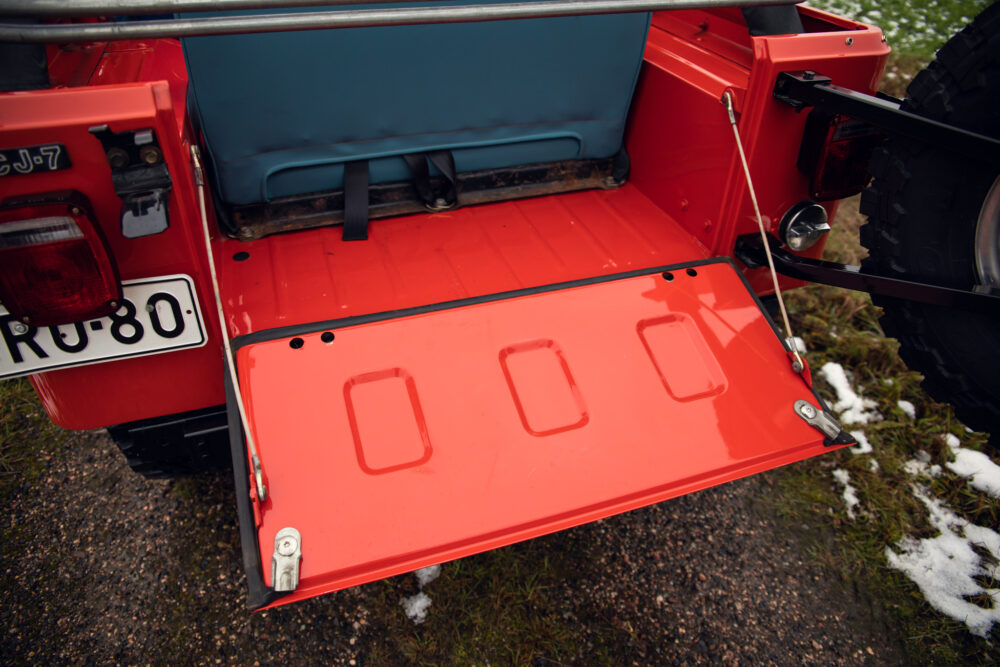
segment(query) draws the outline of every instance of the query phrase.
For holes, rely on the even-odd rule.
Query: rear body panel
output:
[[[86,196],[101,224],[123,281],[177,274],[192,276],[209,340],[204,348],[48,372],[31,377],[53,421],[67,428],[92,428],[223,403],[219,341],[215,309],[203,297],[211,295],[189,166],[186,138],[179,133],[184,112],[175,105],[177,88],[184,89],[183,68],[164,81],[63,88],[5,95],[2,101],[0,148],[56,143],[65,146],[72,167],[63,170],[2,177],[0,181],[0,200],[9,196],[72,189]],[[119,222],[122,202],[113,189],[110,169],[101,143],[89,129],[103,125],[115,132],[153,128],[172,178],[169,205],[171,225],[162,234],[129,240],[122,235]],[[132,75],[146,67],[159,77],[168,78],[162,60],[174,63],[181,53],[177,44],[163,39],[160,44],[167,53],[159,60],[149,57],[148,50],[124,51],[134,57],[124,69]],[[94,80],[125,76],[115,65],[120,59],[100,58]]]
[[[301,532],[303,556],[299,589],[278,603],[294,601],[537,536],[731,480],[823,452],[823,436],[792,410],[797,399],[818,403],[803,378],[792,371],[785,348],[735,268],[724,260],[709,260],[424,307],[262,332],[237,340],[241,388],[268,485],[268,499],[257,509],[260,561],[269,565],[276,533],[289,525]],[[264,583],[271,585],[269,567],[264,566]]]

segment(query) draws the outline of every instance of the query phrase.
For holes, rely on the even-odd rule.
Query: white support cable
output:
[[[236,402],[248,448],[250,452],[257,497],[262,503],[267,497],[267,490],[263,478],[263,470],[246,414],[245,407],[240,389],[229,337],[224,317],[224,313],[212,248],[207,216],[204,190],[205,186],[204,172],[197,146],[191,146],[191,154],[205,246],[218,316],[227,370],[234,390]]]
[[[798,351],[783,298],[769,245],[763,220],[759,207],[748,164],[743,147],[736,120],[731,93],[727,90],[723,95],[722,102],[726,109],[733,132],[752,203],[755,213],[777,300],[787,336],[786,343],[794,358],[793,367],[794,372],[800,373],[805,369],[805,365]]]

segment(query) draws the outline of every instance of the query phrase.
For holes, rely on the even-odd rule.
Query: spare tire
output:
[[[861,242],[870,252],[862,267],[880,274],[968,289],[981,284],[1000,288],[1000,179],[994,166],[902,138],[891,138],[874,155],[871,169],[874,180],[862,197],[861,210],[869,219],[861,231]],[[924,387],[934,399],[954,404],[958,417],[971,427],[991,433],[994,448],[1000,443],[1000,317],[874,296],[873,301],[885,310],[881,322],[886,333],[900,341],[900,355],[910,368],[925,374]],[[917,75],[909,86],[902,109],[993,137],[1000,137],[1000,3],[994,3],[937,52],[936,60]]]

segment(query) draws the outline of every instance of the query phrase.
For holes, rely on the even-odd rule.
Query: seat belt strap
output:
[[[402,155],[409,168],[413,178],[414,185],[421,200],[428,206],[432,205],[435,198],[431,187],[429,170],[427,162],[426,155],[422,153]]]
[[[427,156],[431,163],[436,166],[448,182],[449,186],[443,197],[448,208],[454,207],[457,203],[457,175],[453,155],[451,151],[447,150],[429,151]]]
[[[368,236],[369,178],[369,167],[367,159],[344,163],[344,218],[342,239],[345,241],[366,240]]]
[[[402,156],[410,169],[418,195],[428,209],[433,211],[453,208],[457,203],[457,176],[452,152],[447,150],[439,150],[426,153],[406,154]],[[448,189],[443,193],[435,193],[431,183],[428,161],[436,167],[448,182]]]

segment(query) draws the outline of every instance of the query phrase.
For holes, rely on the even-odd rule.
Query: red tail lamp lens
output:
[[[883,138],[879,129],[864,122],[815,109],[809,115],[798,160],[798,169],[810,179],[810,196],[819,202],[845,198],[858,193],[866,186],[870,177],[868,167],[873,152]]]
[[[35,326],[57,325],[108,315],[118,307],[122,295],[116,267],[91,213],[86,199],[78,193],[57,193],[49,195],[5,201],[0,207],[0,302],[14,318]]]

